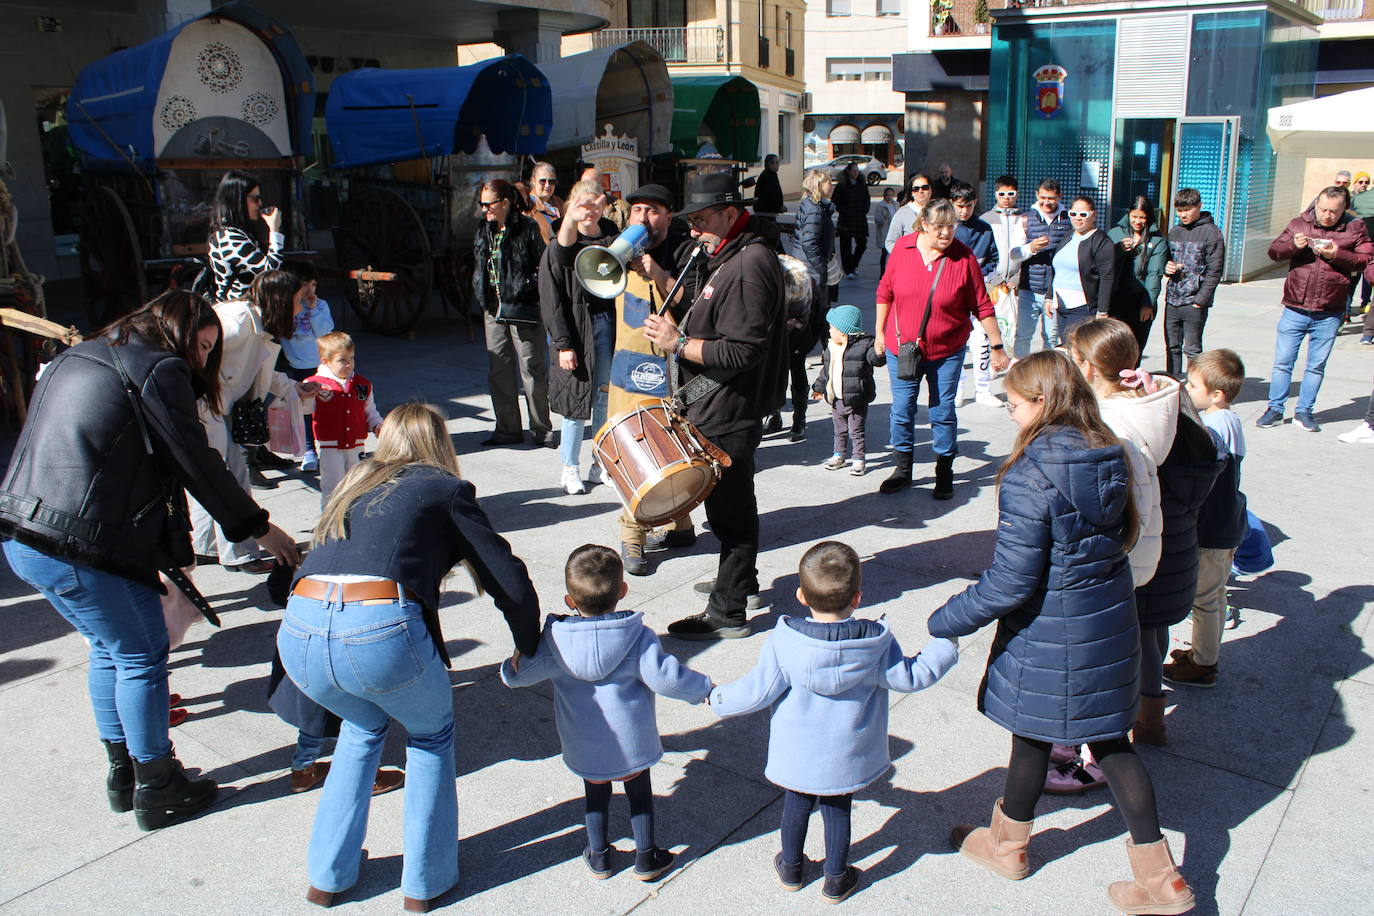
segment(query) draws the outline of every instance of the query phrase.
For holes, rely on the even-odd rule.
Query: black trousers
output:
[[[1209,308],[1184,305],[1167,304],[1165,308],[1165,335],[1167,352],[1166,373],[1177,379],[1184,379],[1188,363],[1202,352],[1202,336]]]
[[[758,593],[757,562],[759,539],[759,517],[754,483],[756,450],[762,437],[761,425],[756,421],[749,429],[707,437],[729,455],[732,463],[723,473],[705,504],[707,520],[721,545],[715,587],[708,600],[706,612],[715,622],[738,626],[745,624],[747,596]]]
[[[840,235],[840,257],[842,270],[846,275],[854,272],[857,268],[867,247],[867,235],[852,236],[848,235]]]

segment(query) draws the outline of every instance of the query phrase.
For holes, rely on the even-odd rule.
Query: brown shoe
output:
[[[324,782],[330,766],[328,762],[317,762],[312,763],[300,770],[292,770],[290,778],[290,792],[295,793],[300,793],[311,790]]]
[[[1180,652],[1176,650],[1173,662],[1163,665],[1163,678],[1170,683],[1194,687],[1211,688],[1216,685],[1218,669],[1216,665],[1200,665],[1195,662],[1191,650]]]
[[[1168,744],[1167,728],[1164,720],[1165,698],[1141,696],[1137,717],[1132,734],[1133,741],[1156,746],[1164,746]]]
[[[1014,821],[1003,813],[1000,797],[995,804],[990,824],[986,827],[958,826],[951,832],[951,843],[961,854],[1004,878],[1020,881],[1030,874],[1026,850],[1034,821]]]
[[[374,782],[371,795],[375,796],[387,793],[401,787],[405,780],[405,774],[403,770],[379,767]]]
[[[1154,843],[1139,845],[1127,840],[1127,849],[1133,873],[1133,880],[1112,883],[1108,889],[1109,899],[1121,912],[1141,916],[1175,916],[1189,911],[1196,905],[1193,892],[1175,865],[1166,839],[1162,838]]]

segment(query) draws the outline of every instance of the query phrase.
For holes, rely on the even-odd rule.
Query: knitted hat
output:
[[[826,315],[827,322],[837,330],[846,335],[853,335],[863,333],[863,324],[861,312],[855,305],[837,305],[829,310]]]

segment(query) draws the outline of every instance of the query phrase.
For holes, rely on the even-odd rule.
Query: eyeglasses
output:
[[[1014,401],[1008,400],[1004,405],[1009,414],[1015,415],[1014,414],[1017,408],[1027,403],[1044,400],[1042,395],[1033,399],[1013,402]]]
[[[499,199],[490,201],[479,201],[479,204],[482,210],[487,210],[505,201],[504,197]]]
[[[1072,218],[1086,218],[1094,215],[1094,211],[1078,211],[1072,210],[1067,213]]]
[[[543,185],[545,184],[552,185],[556,183],[556,179],[535,179],[535,183]]]
[[[911,190],[916,191],[926,191],[931,190],[931,185],[927,184],[914,184],[911,186]]]
[[[706,220],[720,211],[720,207],[712,207],[699,212],[688,217],[687,222],[692,229],[700,230],[704,228]]]
[[[999,198],[1012,198],[1016,197],[1018,192],[1014,190],[1004,191],[998,190],[995,195]]]

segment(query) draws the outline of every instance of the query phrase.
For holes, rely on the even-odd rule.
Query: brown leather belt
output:
[[[384,600],[396,600],[398,595],[398,584],[391,580],[366,581],[342,584],[319,581],[307,578],[297,581],[292,594],[316,600],[324,600],[328,599],[349,602]],[[403,592],[408,600],[419,603],[418,598],[408,588]]]

